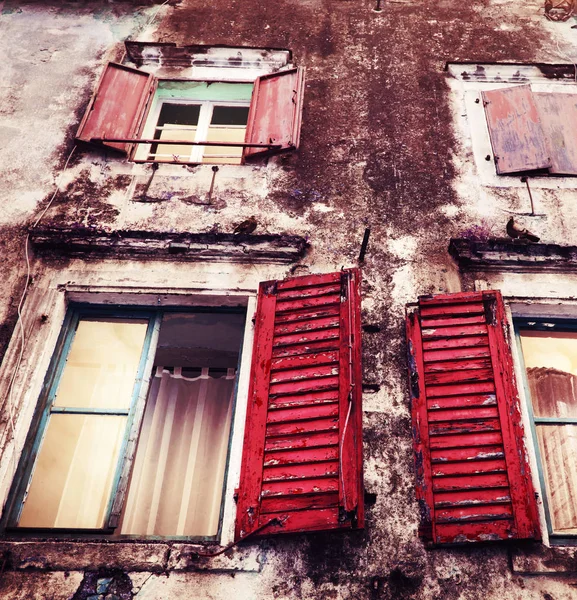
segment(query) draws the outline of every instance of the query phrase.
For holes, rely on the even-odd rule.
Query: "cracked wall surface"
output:
[[[167,2],[83,0],[63,2],[5,0],[0,3],[0,55],[4,56],[0,100],[0,203],[0,278],[0,357],[16,337],[17,306],[27,280],[26,229],[43,213],[41,227],[64,229],[82,236],[148,231],[159,237],[184,234],[230,234],[238,222],[254,214],[259,224],[255,234],[297,236],[309,245],[294,265],[220,265],[164,261],[160,266],[141,260],[30,256],[30,293],[37,309],[25,319],[29,348],[18,381],[22,394],[5,399],[13,354],[7,353],[0,388],[1,494],[5,501],[17,450],[22,448],[35,403],[25,378],[51,358],[41,345],[59,330],[62,315],[42,312],[67,283],[109,285],[113,282],[168,290],[178,282],[200,288],[223,276],[241,289],[255,289],[258,281],[291,275],[331,271],[355,265],[365,227],[372,230],[362,272],[364,451],[366,526],[362,532],[304,534],[250,541],[216,559],[196,558],[197,546],[180,541],[114,541],[34,539],[0,539],[0,598],[9,600],[226,599],[322,599],[569,600],[577,596],[576,550],[517,544],[427,550],[418,537],[404,329],[405,304],[424,294],[496,286],[511,296],[577,297],[574,274],[461,274],[447,251],[450,238],[502,237],[511,212],[528,212],[525,186],[483,181],[473,151],[472,126],[463,89],[445,69],[445,62],[528,62],[571,63],[577,60],[577,20],[554,24],[544,19],[541,0],[513,3],[500,0],[382,0],[379,12],[373,0],[279,0],[275,3],[232,0],[171,0]],[[149,41],[291,49],[295,63],[308,69],[300,150],[247,166],[221,165],[209,200],[212,166],[162,165],[144,194],[152,169],[98,148],[74,148],[73,137],[105,62],[123,59],[125,39]],[[577,182],[566,177],[558,186],[537,187],[532,191],[539,216],[519,219],[549,244],[577,245]]]

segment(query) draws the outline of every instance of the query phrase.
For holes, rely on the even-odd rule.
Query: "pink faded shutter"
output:
[[[557,93],[532,93],[539,112],[541,123],[549,144],[552,165],[549,169],[550,173],[564,175],[577,175],[577,94]]]
[[[151,75],[142,71],[122,65],[110,62],[105,69],[78,129],[76,139],[85,142],[90,142],[92,138],[115,138],[119,139],[134,138],[137,133],[149,100],[155,85],[155,78]],[[132,144],[122,143],[103,142],[104,146],[126,153],[130,150]]]
[[[362,475],[362,455],[359,270],[354,270],[261,283],[255,325],[255,339],[237,510],[236,539],[257,530],[260,535],[335,529],[362,528],[364,523]]]
[[[435,544],[530,538],[540,538],[534,492],[526,459],[511,356],[507,341],[503,300],[498,290],[424,297],[420,298],[418,306],[410,308],[407,321],[410,385],[417,478],[417,494],[421,515],[420,535]]]
[[[285,71],[260,77],[256,80],[253,91],[246,132],[245,143],[270,144],[280,145],[280,148],[269,150],[257,147],[247,147],[244,151],[244,157],[249,158],[266,153],[298,149],[300,137],[304,88],[304,68],[299,67]]]
[[[522,85],[497,90],[483,91],[482,95],[490,138],[498,174],[516,173],[531,170],[549,168],[551,164],[550,154],[546,137],[542,127],[538,111],[529,85]]]

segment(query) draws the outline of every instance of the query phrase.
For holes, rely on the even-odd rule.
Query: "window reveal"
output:
[[[563,330],[563,324],[558,324],[552,329],[551,324],[534,322],[531,330],[526,328],[527,324],[520,325],[519,336],[525,365],[530,396],[534,428],[542,478],[546,495],[546,505],[550,534],[577,535],[577,331]]]
[[[244,314],[194,313],[167,313],[143,319],[136,314],[119,319],[112,315],[90,316],[75,313],[58,369],[61,373],[55,385],[44,423],[37,435],[38,455],[28,466],[30,484],[20,503],[14,524],[21,528],[112,530],[120,523],[120,535],[145,535],[215,537],[218,532],[232,409],[235,373],[244,326]],[[144,409],[145,385],[141,385],[146,365],[154,358],[156,367]],[[129,439],[135,439],[141,431],[133,469]],[[153,334],[159,322],[160,330],[157,340]]]

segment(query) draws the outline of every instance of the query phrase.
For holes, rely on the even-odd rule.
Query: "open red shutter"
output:
[[[507,341],[503,300],[498,290],[427,297],[420,298],[418,305],[409,311],[407,322],[410,384],[417,478],[417,493],[421,514],[421,536],[437,544],[446,543],[477,542],[506,539],[539,538],[536,502],[522,440],[523,435],[510,351]]]
[[[330,274],[309,276],[261,283],[255,325],[255,338],[237,511],[236,538],[241,538],[256,530],[261,534],[352,528],[363,527],[361,392],[359,271],[355,269]]]
[[[547,140],[543,130],[536,105],[532,94],[530,85],[521,85],[507,88],[481,92],[486,115],[490,138],[498,174],[513,173],[551,167],[551,162]]]
[[[533,97],[537,106],[543,128],[549,144],[552,165],[549,171],[554,174],[571,175],[577,175],[577,137],[575,133],[577,129],[577,94],[559,93],[534,93]]]
[[[244,157],[248,158],[265,153],[278,152],[297,149],[299,145],[304,87],[304,68],[294,68],[289,70],[260,77],[255,81],[251,102],[245,139],[245,143],[270,144],[280,145],[280,148],[268,150],[261,147],[246,147],[244,153]]]
[[[106,67],[100,79],[97,89],[90,102],[78,130],[76,139],[85,142],[90,142],[92,138],[112,138],[123,139],[135,137],[147,106],[150,96],[154,89],[155,79],[152,75],[139,70],[110,62]],[[132,144],[104,142],[103,145],[125,153],[129,152]]]

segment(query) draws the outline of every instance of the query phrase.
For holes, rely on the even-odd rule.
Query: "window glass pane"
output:
[[[243,335],[245,316],[241,314],[206,313],[190,314],[165,314],[161,327],[155,361],[157,366],[149,392],[121,529],[121,534],[177,536],[215,536],[218,530],[231,422],[236,367]]]
[[[59,407],[96,408],[128,408],[131,402],[134,385],[148,324],[148,320],[81,320],[78,324],[53,405]]]
[[[234,125],[247,126],[249,107],[233,106],[214,106],[211,122],[212,125]]]
[[[126,417],[119,416],[52,414],[43,439],[19,523],[20,527],[99,528],[103,526],[126,424]]]
[[[521,331],[521,342],[530,390],[534,413],[536,417],[562,417],[577,418],[577,332]]]
[[[215,106],[213,109],[212,119],[208,130],[207,141],[217,142],[219,141],[244,143],[249,107]],[[231,164],[240,164],[242,157],[243,147],[219,146],[206,146],[204,152],[204,158],[203,162]]]
[[[537,425],[537,432],[541,456],[543,462],[544,476],[546,484],[550,515],[553,531],[561,533],[577,533],[577,425]]]
[[[155,139],[195,141],[201,105],[185,104],[173,104],[165,102],[162,106],[154,135]],[[190,157],[194,146],[173,144],[169,145],[153,144],[150,150],[150,157],[160,162],[172,162],[177,161],[186,162],[190,161]]]

